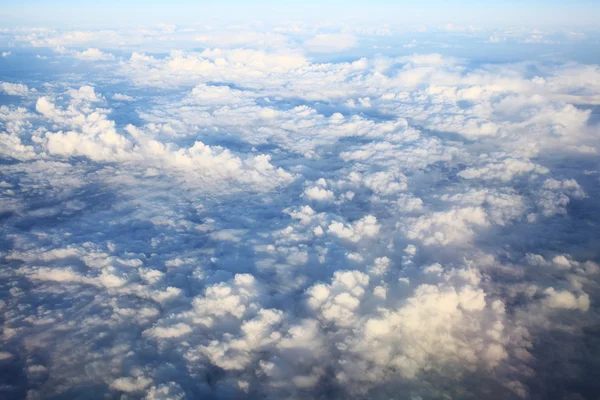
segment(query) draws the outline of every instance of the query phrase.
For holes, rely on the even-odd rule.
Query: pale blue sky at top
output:
[[[451,1],[429,0],[419,2],[399,0],[348,1],[334,0],[321,1],[311,0],[299,2],[266,0],[254,1],[230,0],[218,2],[198,0],[177,0],[173,1],[157,0],[110,0],[104,1],[44,0],[9,1],[5,0],[0,3],[0,23],[7,25],[51,24],[56,25],[90,24],[115,25],[135,25],[161,22],[187,24],[227,21],[237,22],[251,20],[258,20],[268,22],[285,20],[332,21],[380,21],[410,24],[435,24],[455,23],[479,25],[571,26],[584,26],[594,28],[600,15],[600,3],[592,0],[581,0],[561,1],[555,0],[497,1],[455,0]]]

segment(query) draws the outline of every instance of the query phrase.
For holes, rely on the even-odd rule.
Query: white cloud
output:
[[[26,96],[29,94],[30,90],[26,85],[17,83],[2,82],[1,84],[0,82],[0,89],[5,93],[8,95],[17,96]]]
[[[327,232],[330,234],[345,240],[349,240],[353,242],[357,242],[364,238],[375,237],[379,234],[380,227],[375,216],[368,215],[349,225],[339,222],[334,222],[329,225]]]
[[[252,186],[258,190],[291,182],[295,178],[287,172],[270,164],[270,157],[265,155],[257,155],[244,160],[231,154],[228,150],[217,147],[213,148],[200,142],[195,142],[191,147],[180,149],[173,145],[161,143],[149,136],[147,132],[130,125],[125,128],[132,140],[116,130],[115,123],[107,118],[106,110],[91,108],[91,103],[102,101],[91,86],[84,86],[77,90],[71,90],[72,105],[68,109],[62,110],[45,97],[39,98],[36,104],[36,110],[45,117],[57,123],[65,124],[70,131],[46,132],[44,146],[50,154],[63,157],[76,156],[84,156],[96,161],[111,161],[131,163],[151,164],[155,163],[162,168],[170,169],[198,174],[200,179],[225,187],[228,181],[234,180]]]
[[[232,89],[227,86],[209,86],[205,84],[200,84],[193,88],[190,95],[190,99],[195,103],[205,105],[212,105],[210,106],[218,105],[231,104],[233,105],[243,103],[247,103],[247,93],[239,90]]]
[[[305,42],[305,46],[309,51],[319,53],[340,52],[357,46],[357,39],[352,34],[340,33],[338,34],[318,34]]]
[[[116,379],[112,382],[110,386],[115,389],[125,392],[138,392],[143,390],[151,384],[151,380],[142,376],[137,376],[139,377],[133,378],[124,377]]]
[[[530,173],[545,174],[549,172],[547,168],[535,164],[528,160],[521,160],[510,158],[508,158],[498,163],[490,163],[480,168],[468,168],[458,173],[458,175],[465,179],[480,179],[489,180],[498,179],[504,181],[512,180],[514,177]]]
[[[116,59],[113,55],[109,53],[105,53],[100,50],[96,48],[87,48],[89,49],[79,52],[75,53],[75,58],[87,61],[110,61]]]
[[[544,181],[537,202],[545,216],[550,216],[558,214],[566,214],[566,208],[569,203],[571,198],[577,199],[581,199],[585,197],[585,193],[578,183],[572,179],[560,181],[551,178]]]
[[[174,382],[168,382],[170,383],[154,386],[148,391],[146,395],[145,400],[181,400],[185,398],[185,393],[181,387],[181,386]]]
[[[486,228],[489,224],[488,216],[485,211],[480,207],[466,207],[462,208],[457,208],[443,212],[438,212],[426,215],[416,218],[411,218],[405,226],[405,230],[407,238],[420,240],[426,245],[440,244],[441,245],[455,245],[466,244],[470,242],[474,236],[477,228]]]
[[[134,97],[127,95],[119,93],[115,93],[112,97],[113,100],[120,101],[134,101],[135,99]]]
[[[363,179],[365,185],[377,194],[384,195],[391,195],[407,189],[406,176],[399,172],[378,172],[365,176]]]
[[[547,295],[543,302],[548,307],[558,309],[577,309],[584,312],[589,310],[590,300],[588,295],[584,293],[578,296],[575,295],[568,291],[556,291],[554,288],[550,287],[543,292]]]
[[[307,188],[304,192],[304,195],[308,198],[312,200],[321,201],[330,201],[334,199],[334,194],[332,191],[322,188],[315,186]]]

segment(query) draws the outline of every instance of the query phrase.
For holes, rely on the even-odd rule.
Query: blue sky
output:
[[[600,15],[600,6],[597,1],[587,0],[560,1],[556,0],[494,1],[455,0],[451,1],[427,0],[422,2],[378,0],[372,1],[340,1],[336,0],[320,1],[311,0],[302,2],[265,0],[253,1],[228,0],[220,2],[181,0],[172,1],[156,0],[145,1],[137,0],[80,1],[68,0],[53,1],[25,0],[17,2],[4,1],[1,6],[3,23],[12,25],[41,23],[62,24],[134,24],[163,22],[176,23],[209,23],[215,19],[221,20],[242,21],[250,19],[268,21],[285,19],[366,21],[373,20],[411,24],[428,24],[455,23],[481,25],[574,26],[594,26]]]

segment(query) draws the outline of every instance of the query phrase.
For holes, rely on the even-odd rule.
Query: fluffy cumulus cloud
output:
[[[107,61],[114,60],[114,56],[111,54],[103,52],[96,48],[87,48],[89,49],[79,52],[75,53],[75,57],[82,60],[91,61]]]
[[[600,258],[598,236],[600,183],[599,67],[589,62],[539,62],[516,55],[509,62],[481,63],[431,52],[409,53],[434,44],[414,39],[401,55],[389,45],[394,28],[295,25],[190,28],[166,25],[130,30],[61,31],[41,28],[6,30],[15,52],[4,63],[24,62],[32,48],[43,54],[23,70],[7,69],[0,84],[0,398],[254,399],[427,399],[431,398],[592,399],[600,389],[595,378],[600,350],[596,335],[599,318]],[[548,45],[562,40],[588,42],[574,34],[465,28],[449,25],[441,30],[468,49],[474,37],[503,46]]]
[[[0,82],[0,87],[5,94],[12,96],[27,96],[29,92],[29,88],[25,85],[20,83],[16,83],[2,82],[1,84]]]

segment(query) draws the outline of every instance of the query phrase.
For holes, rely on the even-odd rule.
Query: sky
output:
[[[184,0],[165,1],[161,0],[126,0],[122,1],[110,0],[104,2],[64,0],[49,1],[45,0],[25,0],[17,2],[5,1],[1,6],[4,24],[44,23],[56,25],[77,24],[139,25],[149,23],[210,23],[207,18],[213,21],[245,21],[249,19],[271,22],[284,20],[325,21],[337,21],[341,19],[356,22],[364,21],[373,22],[381,21],[408,24],[432,24],[449,23],[499,25],[526,24],[530,26],[583,26],[594,27],[600,15],[600,5],[595,0],[575,0],[567,2],[559,0],[491,1],[461,0],[392,1],[386,0],[362,1],[343,1],[333,0],[321,1],[309,0],[300,2],[263,0],[257,1],[228,0],[220,2]]]
[[[0,399],[109,399],[181,400],[186,399],[427,399],[570,400],[595,399],[599,393],[600,249],[600,34],[593,21],[599,14],[595,2],[491,2],[363,3],[309,2],[301,4],[231,2],[210,8],[198,2],[28,1],[1,3],[0,50]]]

